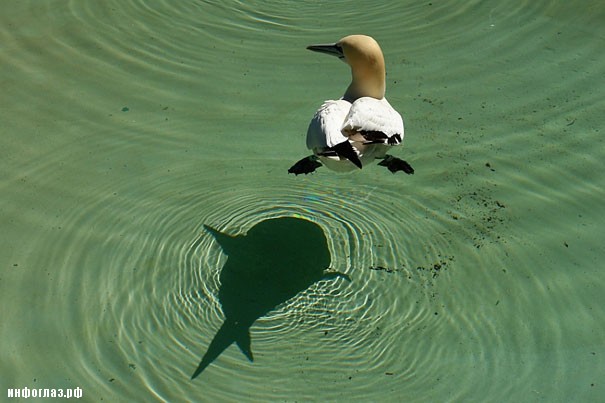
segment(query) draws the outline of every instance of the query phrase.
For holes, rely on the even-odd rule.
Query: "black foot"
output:
[[[312,155],[300,160],[296,163],[290,168],[288,169],[288,173],[293,173],[296,175],[303,174],[307,174],[315,171],[315,169],[323,165],[318,161],[316,156]]]
[[[414,174],[414,170],[410,164],[405,161],[387,154],[382,161],[378,163],[378,165],[387,167],[392,173],[399,171],[403,171],[407,174]]]

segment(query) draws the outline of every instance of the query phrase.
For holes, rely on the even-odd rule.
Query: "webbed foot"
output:
[[[407,174],[414,174],[414,170],[410,164],[405,161],[390,155],[386,155],[381,162],[378,163],[378,165],[387,167],[392,173],[396,173],[398,171],[403,171]]]
[[[322,166],[317,157],[312,155],[302,159],[295,163],[292,167],[288,169],[288,173],[293,173],[296,175],[303,174],[307,174],[315,171],[315,169]]]

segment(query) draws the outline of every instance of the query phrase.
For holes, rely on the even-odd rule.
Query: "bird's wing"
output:
[[[349,136],[352,136],[358,133],[374,133],[374,137],[383,132],[389,140],[389,144],[397,144],[404,138],[404,126],[402,117],[388,102],[385,98],[379,100],[371,97],[363,97],[356,100],[350,108],[342,126],[342,132]],[[399,138],[392,137],[399,134]]]
[[[345,118],[352,104],[344,100],[330,100],[324,102],[314,115],[309,125],[307,133],[307,147],[311,149],[328,147],[332,147],[348,139],[341,131]]]

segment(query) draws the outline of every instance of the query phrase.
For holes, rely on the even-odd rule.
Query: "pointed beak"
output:
[[[311,45],[307,46],[307,49],[313,51],[321,53],[327,54],[338,57],[340,59],[344,59],[344,55],[343,50],[341,46],[335,43],[331,44],[321,44]]]

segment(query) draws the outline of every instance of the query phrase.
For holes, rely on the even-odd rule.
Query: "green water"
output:
[[[605,191],[603,130],[605,103],[605,7],[598,1],[291,2],[39,1],[5,1],[0,16],[0,305],[0,401],[10,388],[82,388],[82,401],[200,401],[569,402],[605,402],[605,272]],[[380,41],[387,63],[387,98],[406,120],[405,143],[392,153],[412,163],[415,175],[393,174],[376,164],[350,174],[336,174],[324,168],[309,176],[287,175],[287,169],[304,155],[307,123],[323,100],[341,97],[350,79],[346,64],[305,50],[306,44],[332,42],[350,33],[367,33]],[[252,363],[234,343],[216,356],[196,379],[189,380],[230,312],[244,312],[256,303],[262,308],[248,314]],[[204,224],[236,239],[236,250],[204,228]],[[338,276],[325,276],[318,271],[326,258]],[[292,242],[299,246],[301,264],[288,263],[298,253]]]

